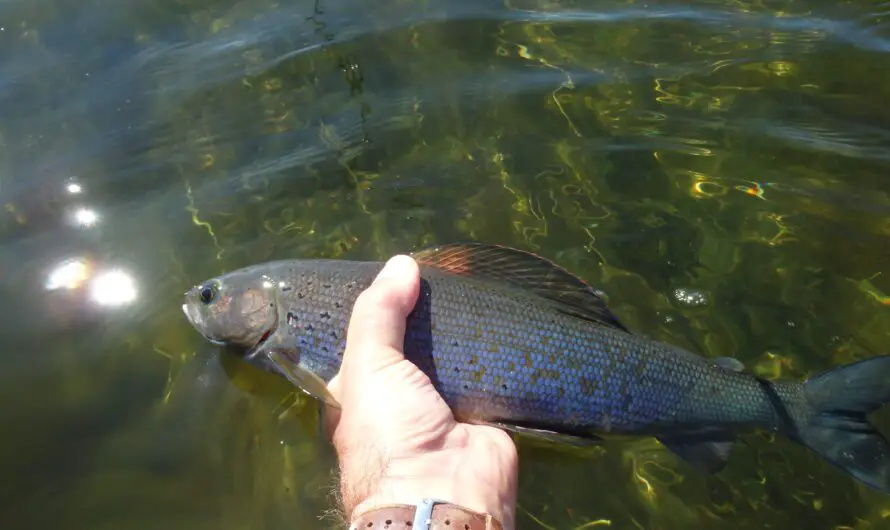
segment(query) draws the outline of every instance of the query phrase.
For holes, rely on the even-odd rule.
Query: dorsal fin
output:
[[[544,258],[528,252],[504,246],[470,242],[439,245],[418,250],[411,255],[419,264],[433,267],[449,273],[468,276],[506,284],[529,291],[541,297],[558,303],[563,311],[598,324],[630,332],[610,310],[600,294],[584,281],[565,269]]]

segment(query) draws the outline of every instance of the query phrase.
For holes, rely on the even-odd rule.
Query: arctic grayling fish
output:
[[[427,373],[459,420],[496,425],[509,430],[571,443],[594,443],[606,434],[652,436],[697,468],[710,473],[723,468],[737,433],[759,428],[779,433],[805,446],[868,486],[890,492],[890,445],[870,423],[866,415],[890,399],[890,356],[878,356],[843,366],[804,381],[769,381],[745,372],[740,362],[732,359],[711,359],[632,333],[613,315],[597,292],[579,278],[543,258],[512,248],[480,244],[451,244],[414,253],[421,268],[421,295],[409,319],[404,345],[406,357]],[[336,406],[325,385],[338,370],[345,347],[346,328],[354,300],[372,281],[384,263],[334,260],[286,260],[249,266],[209,280],[187,292],[183,309],[190,323],[209,341],[241,349],[246,360],[283,376],[311,395]]]

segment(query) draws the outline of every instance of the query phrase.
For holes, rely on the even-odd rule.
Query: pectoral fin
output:
[[[293,360],[282,334],[278,333],[273,333],[263,341],[245,354],[242,359],[247,362],[269,372],[282,376],[295,386],[308,395],[320,400],[326,404],[339,409],[340,405],[329,391],[326,382],[315,374],[302,368]]]
[[[299,366],[292,363],[282,355],[273,350],[268,352],[267,356],[278,372],[303,391],[310,396],[320,400],[326,404],[339,409],[340,405],[328,389],[326,383],[319,377],[315,374],[300,368]]]
[[[301,368],[292,362],[286,356],[273,349],[269,349],[262,352],[256,359],[263,359],[267,369],[284,377],[294,385],[308,395],[319,400],[328,405],[339,409],[340,405],[328,389],[326,383],[315,374]]]

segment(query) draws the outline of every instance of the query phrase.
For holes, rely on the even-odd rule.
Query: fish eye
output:
[[[215,300],[218,290],[216,284],[212,283],[206,285],[201,288],[200,295],[200,299],[202,303],[207,304],[211,303]]]

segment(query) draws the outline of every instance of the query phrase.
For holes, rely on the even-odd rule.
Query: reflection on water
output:
[[[131,303],[136,299],[137,293],[136,287],[134,281],[126,272],[118,270],[111,270],[100,274],[95,278],[91,291],[91,299],[102,306],[116,306],[125,305]]]
[[[734,356],[763,377],[800,377],[890,349],[888,144],[890,139],[888,8],[880,3],[701,1],[449,2],[313,0],[279,3],[262,0],[108,2],[0,2],[0,289],[3,305],[0,419],[4,425],[0,522],[2,528],[316,528],[333,525],[317,517],[331,506],[334,460],[318,431],[317,407],[276,377],[251,369],[197,337],[178,309],[182,293],[199,280],[252,262],[291,257],[380,258],[435,242],[474,239],[508,244],[542,253],[604,289],[620,319],[636,331],[711,356]],[[724,473],[708,477],[694,472],[650,439],[580,450],[521,441],[520,528],[880,528],[889,526],[890,498],[865,489],[790,441],[753,434],[742,439]]]
[[[99,219],[98,214],[94,210],[82,207],[77,209],[74,213],[74,220],[79,226],[86,227],[91,227],[97,223]]]
[[[90,274],[89,267],[86,261],[82,259],[72,259],[70,260],[65,260],[50,272],[46,286],[48,290],[54,290],[62,288],[69,289],[76,289],[82,286],[86,281]]]

